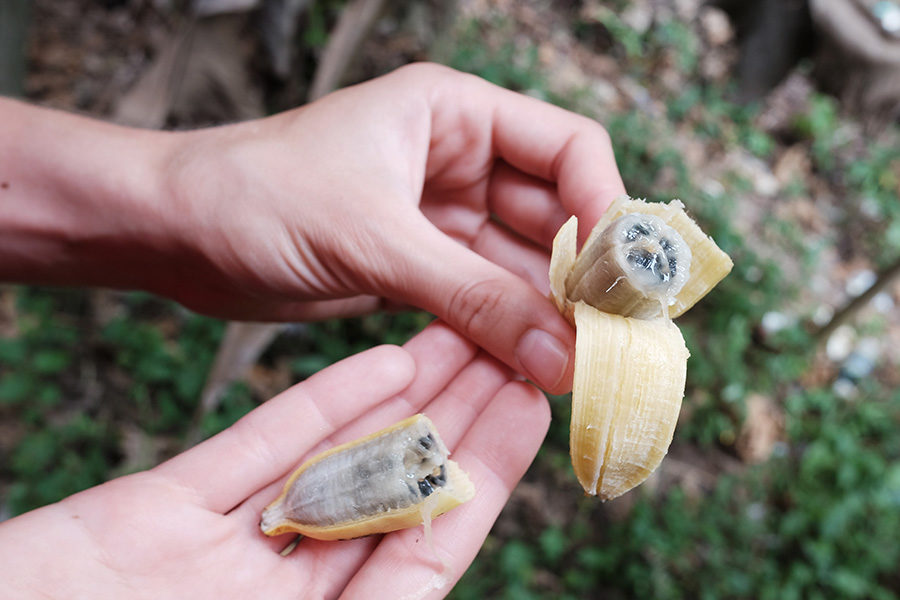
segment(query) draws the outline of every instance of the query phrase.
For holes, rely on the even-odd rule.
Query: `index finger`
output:
[[[531,97],[501,88],[474,76],[457,78],[434,77],[435,86],[448,86],[431,95],[433,137],[444,135],[460,135],[460,130],[470,129],[469,134],[484,136],[497,157],[525,173],[556,184],[559,200],[566,211],[577,216],[584,236],[615,198],[626,193],[618,170],[610,138],[604,127],[594,120]]]
[[[166,476],[179,485],[192,491],[202,505],[211,510],[224,513],[245,499],[248,495],[281,476],[296,464],[297,459],[322,440],[379,403],[403,390],[415,376],[415,362],[408,352],[395,346],[380,346],[342,360],[268,401],[216,436],[156,467],[155,471]]]

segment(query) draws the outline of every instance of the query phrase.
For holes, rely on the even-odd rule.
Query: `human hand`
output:
[[[0,598],[366,598],[441,598],[470,564],[511,491],[535,455],[549,424],[549,408],[541,394],[445,325],[436,322],[402,348],[378,347],[337,363],[261,406],[228,430],[150,471],[123,477],[0,524]],[[422,540],[421,527],[360,539],[332,543],[304,538],[287,558],[279,554],[292,537],[266,538],[258,528],[260,510],[278,494],[288,474],[303,458],[387,426],[415,412],[424,412],[432,419],[456,459],[476,487],[475,499],[434,520],[433,533],[438,555],[449,564],[449,585],[420,596],[444,569]]]
[[[489,352],[551,392],[562,393],[570,388],[575,334],[547,299],[549,249],[554,233],[570,214],[578,215],[583,237],[616,195],[624,193],[607,134],[598,123],[534,99],[496,87],[480,79],[433,65],[413,65],[371,82],[345,89],[307,106],[268,119],[202,131],[174,134],[170,139],[169,181],[176,203],[172,227],[179,230],[181,252],[175,270],[157,290],[205,313],[252,320],[303,320],[371,311],[386,302],[415,305],[434,313]]]

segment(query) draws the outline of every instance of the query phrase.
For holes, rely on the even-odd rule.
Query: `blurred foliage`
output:
[[[177,333],[168,340],[157,323],[136,318],[142,305],[134,298],[143,298],[144,294],[135,294],[129,304],[133,311],[114,318],[102,329],[101,338],[115,365],[130,382],[125,392],[138,419],[147,433],[170,433],[183,436],[190,422],[184,418],[194,411],[223,330],[223,324],[215,320],[183,312],[177,326]]]
[[[451,48],[442,48],[434,52],[440,55],[446,55],[446,64],[459,70],[475,74],[492,83],[505,88],[526,93],[533,96],[563,104],[565,100],[552,94],[547,85],[546,79],[538,67],[538,47],[530,42],[514,41],[512,33],[516,27],[514,22],[499,17],[489,24],[489,30],[502,33],[502,41],[495,47],[485,43],[485,30],[488,25],[475,20],[468,21],[460,27]]]
[[[77,373],[79,365],[79,344],[82,333],[77,322],[70,315],[84,308],[84,295],[70,292],[48,294],[26,289],[17,295],[19,315],[19,337],[0,339],[0,419],[14,425],[20,436],[16,445],[8,450],[8,456],[0,456],[0,472],[5,480],[13,482],[8,490],[7,509],[19,513],[103,482],[117,459],[114,425],[96,421],[77,407],[66,406],[66,390],[71,384],[72,370]]]

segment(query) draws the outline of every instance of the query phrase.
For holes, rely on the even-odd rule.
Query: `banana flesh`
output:
[[[709,292],[731,271],[733,264],[731,260],[685,211],[683,203],[678,200],[674,200],[666,204],[660,203],[650,203],[639,200],[622,197],[615,201],[597,223],[585,243],[582,253],[597,243],[604,230],[617,219],[625,215],[635,213],[659,217],[663,222],[677,231],[691,251],[690,275],[681,290],[676,293],[669,308],[669,317],[674,319],[684,313]]]
[[[425,523],[474,497],[474,487],[463,470],[453,461],[448,459],[448,451],[434,426],[426,416],[419,414],[363,438],[334,448],[307,461],[291,475],[279,496],[263,510],[260,529],[269,536],[292,532],[320,540],[349,539],[411,527]]]
[[[692,255],[691,250],[675,229],[666,224],[658,216],[633,213],[618,218],[605,229],[605,234],[596,238],[596,243],[587,246],[578,257],[566,279],[566,295],[572,301],[582,301],[605,312],[650,319],[667,314],[668,304],[683,287],[689,277]]]
[[[577,328],[570,449],[574,472],[587,493],[608,501],[642,483],[659,466],[671,442],[684,393],[688,352],[679,328],[670,320],[695,304],[731,270],[732,262],[684,211],[678,200],[665,205],[624,198],[616,201],[593,229],[581,252],[577,252],[577,220],[573,216],[560,230],[554,240],[550,269],[551,297],[562,314]]]

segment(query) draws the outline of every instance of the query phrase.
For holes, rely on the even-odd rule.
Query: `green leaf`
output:
[[[500,567],[507,582],[517,582],[521,584],[526,584],[531,578],[533,570],[535,557],[533,549],[522,542],[517,540],[513,540],[502,549],[500,559]]]
[[[551,527],[544,530],[541,534],[538,541],[544,557],[552,564],[556,564],[567,551],[568,543],[568,539],[564,532],[558,527]]]
[[[295,358],[291,363],[291,371],[300,377],[306,378],[330,365],[332,362],[328,357],[318,354],[307,354]]]
[[[36,395],[37,404],[42,408],[47,409],[57,406],[62,398],[62,392],[58,385],[48,383],[41,386]]]
[[[29,398],[32,392],[34,382],[31,376],[24,372],[9,372],[0,377],[0,403],[7,404],[17,404],[22,402]]]
[[[71,356],[68,351],[57,349],[47,349],[38,351],[34,355],[32,364],[35,371],[40,374],[55,374],[60,372],[67,368],[71,361]]]
[[[17,366],[22,363],[27,353],[25,340],[18,338],[14,338],[10,339],[0,338],[0,366]]]

